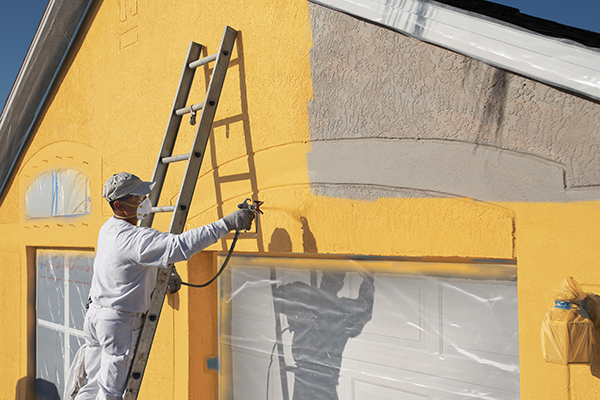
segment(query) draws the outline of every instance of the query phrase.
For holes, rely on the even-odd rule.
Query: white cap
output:
[[[128,195],[144,195],[150,193],[155,185],[155,182],[144,182],[138,177],[130,173],[125,172],[121,172],[110,177],[104,186],[103,193],[104,198],[111,202]]]

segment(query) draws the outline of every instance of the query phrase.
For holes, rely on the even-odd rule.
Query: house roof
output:
[[[600,102],[600,34],[559,24],[522,14],[516,9],[481,0],[308,0],[395,30],[423,41],[438,45],[484,62],[587,97]],[[46,10],[0,117],[0,189],[2,196],[50,90],[89,10],[93,0],[50,0]]]
[[[0,175],[0,195],[4,195],[4,190],[30,134],[43,105],[93,0],[50,0],[0,116]]]

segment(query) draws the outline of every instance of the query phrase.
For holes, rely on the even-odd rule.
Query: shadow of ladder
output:
[[[247,170],[236,174],[220,175],[216,147],[216,136],[213,132],[210,140],[212,163],[218,215],[221,219],[224,215],[223,205],[228,199],[224,199],[222,185],[227,183],[248,181],[251,189],[251,200],[258,200],[259,189],[256,175],[255,156],[252,141],[251,129],[249,119],[245,72],[243,42],[242,33],[239,31],[236,43],[238,57],[230,61],[230,67],[238,66],[239,74],[241,113],[215,122],[212,129],[225,126],[225,131],[229,133],[231,124],[242,122],[243,126],[245,153],[247,160]],[[280,313],[275,312],[275,330],[282,395],[282,400],[289,400],[289,393],[287,377],[287,367],[285,361],[283,347]],[[239,239],[256,240],[256,249],[260,254],[265,251],[261,226],[259,218],[256,225],[256,235],[246,236],[240,235]],[[277,288],[276,268],[271,268],[270,275],[272,290]],[[228,248],[226,240],[231,238],[231,234],[221,239],[223,248]],[[211,75],[208,66],[205,66],[206,85]],[[218,365],[218,359],[215,364]]]
[[[213,133],[210,138],[210,144],[212,168],[216,199],[218,218],[225,217],[224,203],[230,200],[224,197],[223,184],[247,182],[250,188],[249,198],[254,201],[258,200],[258,184],[256,174],[255,157],[249,120],[243,45],[242,32],[238,32],[236,43],[237,53],[237,58],[231,60],[229,65],[230,69],[238,66],[240,88],[239,86],[241,113],[215,121],[213,125]],[[244,154],[246,158],[246,170],[221,176],[220,169],[220,164],[217,158],[217,152],[215,128],[225,127],[226,135],[229,135],[231,125],[242,122]],[[259,253],[265,252],[261,232],[260,219],[257,218],[256,231],[248,235],[239,235],[240,240],[256,240],[256,248]],[[209,66],[205,64],[205,81],[208,86],[212,74]],[[227,249],[227,240],[232,238],[232,233],[222,238],[222,248]],[[239,198],[240,202],[245,199]]]

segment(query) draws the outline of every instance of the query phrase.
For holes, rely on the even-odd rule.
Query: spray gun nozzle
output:
[[[248,209],[257,213],[262,214],[264,213],[260,210],[260,206],[265,203],[264,202],[256,200],[252,202],[252,200],[248,198],[244,200],[244,202],[239,204],[238,207],[240,209]]]

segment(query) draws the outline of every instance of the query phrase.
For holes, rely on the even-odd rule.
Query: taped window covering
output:
[[[71,169],[60,169],[46,172],[37,177],[26,190],[25,195],[25,206],[26,218],[31,219],[64,216],[71,216],[88,214],[91,210],[91,202],[89,186],[90,182],[89,178],[78,171]]]
[[[220,354],[221,398],[259,398],[271,400],[360,399],[380,398],[407,399],[441,398],[455,400],[467,398],[498,399],[520,399],[520,383],[517,298],[517,287],[513,274],[517,266],[507,261],[495,263],[473,262],[458,263],[387,260],[383,258],[300,258],[255,257],[249,255],[234,257],[220,282]]]
[[[70,364],[78,349],[84,342],[83,324],[86,304],[92,279],[93,252],[62,251],[54,250],[38,250],[36,254],[37,288],[36,310],[37,314],[37,332],[36,381],[37,393],[40,398],[51,398],[54,393],[62,394]]]

